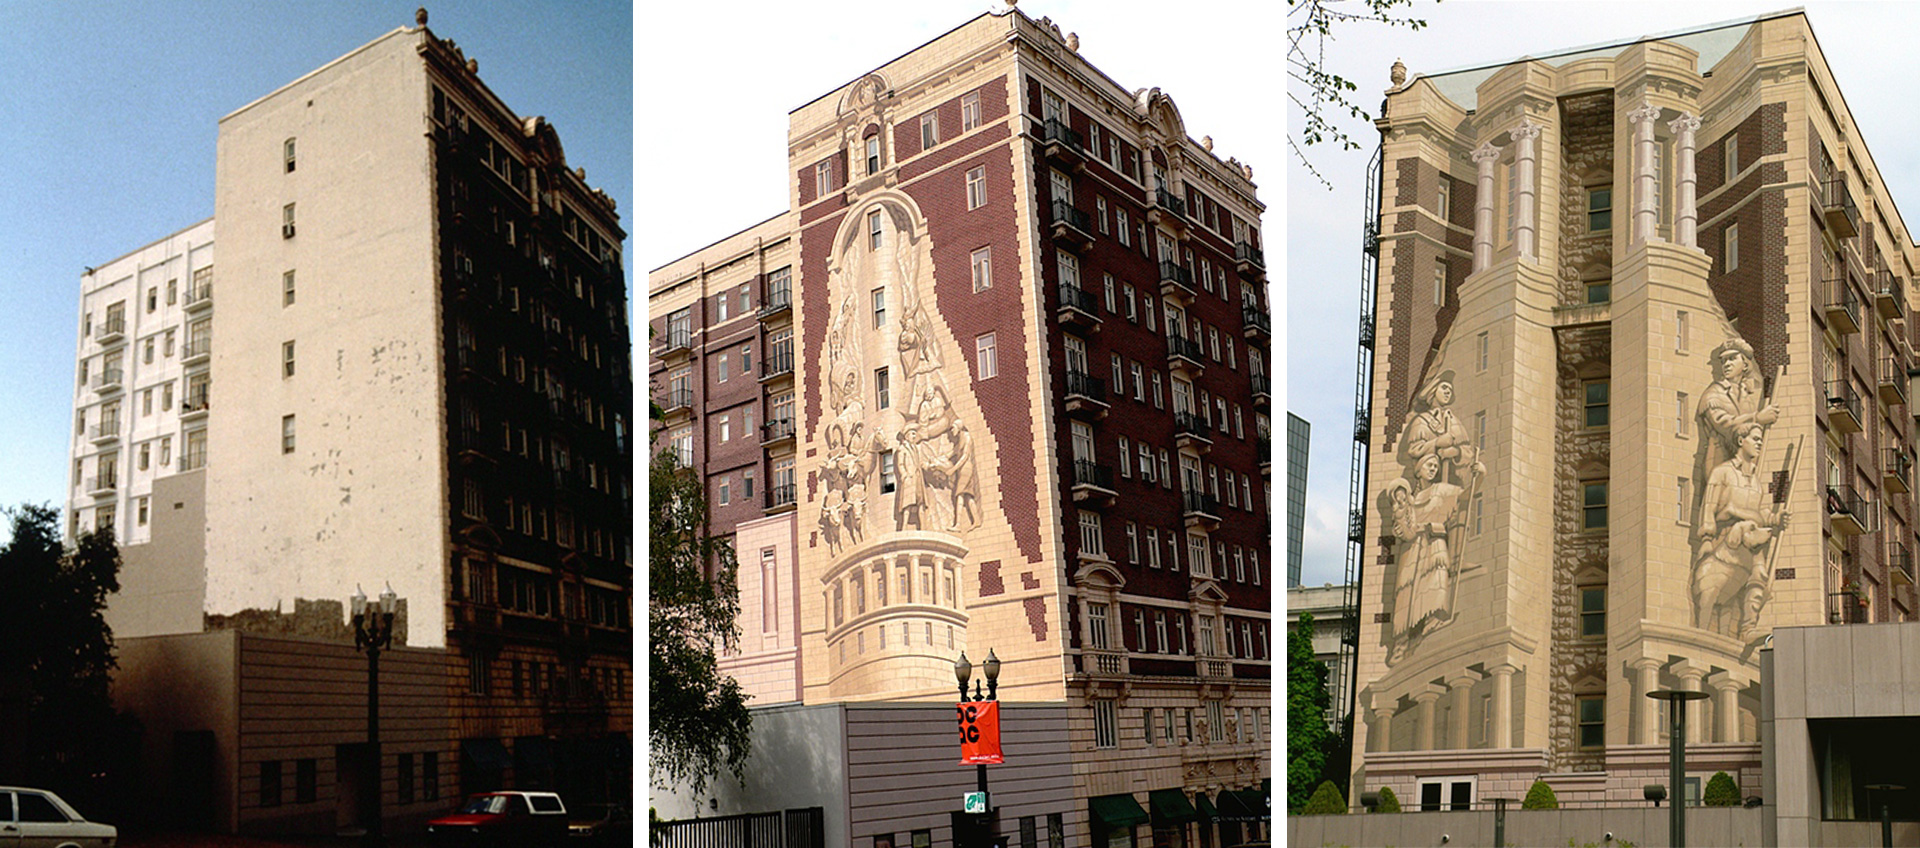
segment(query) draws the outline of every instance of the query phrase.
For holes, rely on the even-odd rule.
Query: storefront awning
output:
[[[1195,792],[1195,805],[1199,815],[1202,820],[1211,822],[1217,819],[1219,814],[1215,805],[1205,792]]]
[[[1182,789],[1164,789],[1150,791],[1150,804],[1155,825],[1187,822],[1197,818],[1198,814]]]
[[[499,739],[484,738],[464,740],[461,747],[466,758],[475,764],[484,768],[504,768],[512,764],[512,759]]]
[[[1268,796],[1260,790],[1222,790],[1218,797],[1219,820],[1233,822],[1267,821],[1271,819]]]
[[[1112,795],[1096,796],[1089,799],[1091,817],[1099,828],[1109,829],[1128,827],[1149,821],[1149,815],[1128,792]]]

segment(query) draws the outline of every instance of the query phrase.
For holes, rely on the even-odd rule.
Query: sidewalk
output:
[[[360,843],[358,837],[254,837],[212,834],[186,833],[123,834],[118,843],[121,848],[356,848]],[[389,848],[426,848],[431,844],[424,835],[402,835],[388,837]]]

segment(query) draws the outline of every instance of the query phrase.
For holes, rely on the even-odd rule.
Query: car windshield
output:
[[[504,809],[505,796],[489,795],[471,797],[459,811],[464,814],[498,814]]]

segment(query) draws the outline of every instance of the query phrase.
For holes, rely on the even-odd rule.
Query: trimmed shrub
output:
[[[1704,790],[1702,802],[1704,806],[1739,806],[1742,802],[1737,785],[1725,771],[1718,771],[1710,778]]]
[[[1523,801],[1522,809],[1529,810],[1545,810],[1558,808],[1557,797],[1549,785],[1544,781],[1536,780],[1527,793]]]
[[[1382,787],[1380,790],[1378,803],[1372,812],[1381,813],[1398,813],[1402,811],[1396,795],[1390,787]]]
[[[1301,812],[1306,815],[1344,814],[1348,812],[1345,800],[1335,785],[1330,781],[1323,781],[1316,789]]]

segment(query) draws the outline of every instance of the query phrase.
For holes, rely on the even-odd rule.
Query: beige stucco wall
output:
[[[445,640],[444,578],[447,525],[440,311],[435,280],[434,201],[427,136],[429,85],[417,49],[420,31],[398,30],[221,119],[218,143],[215,216],[221,221],[221,314],[212,344],[215,397],[245,398],[247,406],[211,416],[208,472],[208,613],[230,614],[249,609],[290,609],[294,598],[343,599],[359,587],[374,596],[387,584],[412,603],[408,644],[438,646]],[[280,280],[284,271],[297,271],[297,303],[283,307]],[[281,451],[281,416],[296,415],[296,450]],[[281,374],[282,342],[296,343],[296,375]],[[296,202],[296,235],[282,238],[282,206]],[[298,168],[285,172],[281,144],[297,138]]]

